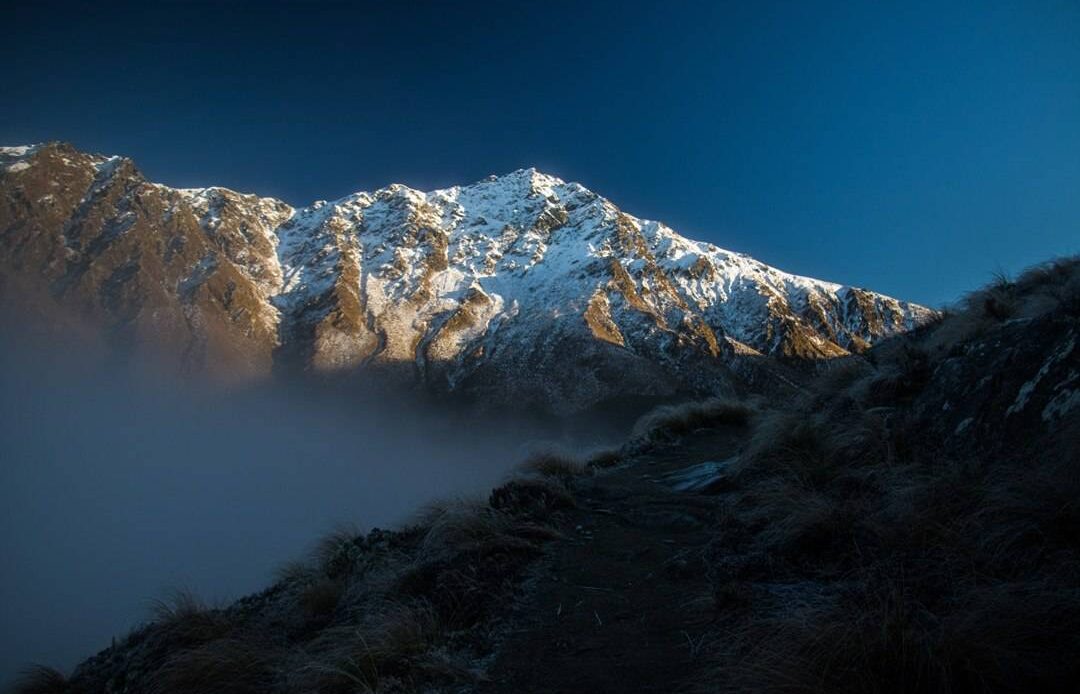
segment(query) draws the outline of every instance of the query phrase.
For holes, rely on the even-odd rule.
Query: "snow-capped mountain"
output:
[[[422,192],[398,184],[304,207],[221,188],[176,189],[146,181],[129,159],[85,154],[64,143],[0,149],[0,271],[5,302],[32,306],[50,315],[58,306],[74,312],[83,327],[105,345],[133,347],[226,379],[259,377],[275,369],[338,371],[383,367],[433,388],[571,412],[623,394],[661,395],[682,387],[696,387],[749,357],[828,358],[862,350],[878,339],[916,326],[933,314],[927,309],[863,290],[785,273],[741,254],[685,238],[661,223],[636,218],[583,186],[527,169],[450,189]]]

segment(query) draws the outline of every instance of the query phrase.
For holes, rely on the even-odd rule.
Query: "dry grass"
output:
[[[151,611],[154,621],[161,623],[181,622],[186,620],[199,618],[207,613],[209,609],[203,601],[192,591],[185,589],[177,589],[164,598],[154,600],[151,604]]]
[[[505,598],[506,587],[511,586],[525,566],[538,556],[543,543],[558,537],[558,511],[535,504],[523,506],[497,505],[499,501],[511,498],[503,491],[515,482],[493,491],[490,503],[477,501],[445,503],[428,510],[424,518],[423,531],[409,565],[400,572],[394,584],[394,593],[399,596],[427,600],[437,611],[442,624],[447,631],[472,630],[487,620],[495,609]],[[556,494],[567,495],[565,488],[546,479],[521,481],[523,487],[557,490]]]
[[[21,672],[11,688],[11,694],[66,694],[69,690],[67,677],[59,671],[47,666],[36,665],[27,668]]]
[[[577,505],[572,495],[564,486],[545,479],[519,479],[511,481],[492,491],[488,502],[492,508],[515,515],[544,519],[549,518],[561,511],[573,508]]]
[[[316,571],[322,575],[332,579],[350,573],[361,559],[363,555],[361,544],[363,533],[357,526],[350,524],[342,524],[326,535],[318,542],[312,554],[312,560]]]
[[[1023,310],[1027,317],[1057,311],[1073,318],[1080,316],[1080,255],[1051,261],[1027,270],[1018,279],[1016,283],[1020,293],[1031,297]]]
[[[1078,672],[1075,650],[1080,644],[1080,611],[1075,588],[1027,583],[1019,584],[991,581],[970,590],[955,604],[927,601],[922,589],[900,569],[887,573],[866,572],[834,594],[821,594],[762,619],[741,621],[725,630],[713,657],[724,664],[710,674],[704,692],[871,692],[892,693],[1070,691]]]
[[[1012,282],[1006,278],[971,296],[963,309],[930,330],[875,351],[872,363],[851,363],[825,375],[791,408],[758,416],[748,445],[736,465],[709,559],[715,602],[725,628],[711,641],[714,670],[702,680],[702,692],[937,692],[1072,691],[1080,675],[1080,472],[1074,460],[1043,457],[1032,439],[990,453],[945,446],[928,435],[911,403],[926,386],[937,362],[964,353],[968,340],[999,323],[1051,310],[1063,321],[1078,266],[1075,259],[1042,267]]]
[[[319,621],[331,618],[344,596],[347,586],[346,582],[338,578],[322,577],[304,586],[299,596],[298,600],[305,616],[310,619]]]
[[[552,478],[566,485],[570,484],[575,478],[588,473],[592,470],[585,464],[569,456],[553,452],[545,452],[531,456],[518,467],[519,471],[526,475],[535,475],[546,478]]]
[[[661,406],[643,416],[635,423],[632,436],[636,438],[647,437],[655,439],[662,438],[675,438],[697,429],[727,426],[740,428],[748,426],[756,411],[744,402],[720,398],[713,398],[708,400],[671,405]]]
[[[149,694],[172,694],[178,692],[189,694],[213,694],[224,692],[231,694],[260,694],[269,690],[273,682],[275,673],[273,662],[282,655],[265,644],[237,639],[224,639],[209,643],[197,648],[181,651],[170,657],[152,676],[148,688]]]
[[[389,570],[390,580],[372,593],[370,581],[365,581],[366,598],[349,617],[325,630],[309,645],[307,659],[291,677],[288,691],[353,692],[414,691],[428,686],[467,686],[475,680],[468,666],[469,654],[457,650],[461,643],[475,643],[483,632],[478,630],[502,599],[509,583],[537,553],[541,544],[559,535],[550,523],[554,509],[539,515],[535,504],[526,510],[514,504],[500,506],[478,500],[460,499],[430,505],[414,519],[416,545]],[[514,481],[503,487],[542,488],[562,499],[567,493],[562,485],[544,478]],[[509,498],[507,493],[494,490],[492,500]]]
[[[296,559],[287,562],[279,567],[275,573],[278,582],[287,585],[302,585],[310,583],[316,578],[317,573],[308,561]]]
[[[227,615],[219,609],[209,607],[191,591],[181,589],[175,591],[166,598],[154,601],[152,605],[153,624],[157,629],[166,634],[169,640],[179,645],[190,645],[202,643],[222,637],[230,630],[231,626]]]
[[[541,544],[559,536],[556,527],[558,508],[570,499],[569,492],[557,479],[563,468],[559,465],[534,471],[545,476],[512,481],[492,493],[490,500],[460,499],[433,504],[418,514],[410,526],[411,548],[397,556],[384,569],[381,583],[365,577],[350,594],[337,609],[339,617],[312,642],[307,661],[297,669],[290,691],[350,692],[414,691],[428,686],[467,686],[475,680],[467,665],[483,633],[481,627],[506,598],[505,593],[526,565],[538,554]],[[527,501],[514,495],[526,489],[533,490]],[[537,503],[545,495],[548,503]]]
[[[409,602],[387,602],[374,607],[358,624],[326,631],[311,648],[317,653],[297,668],[290,684],[290,691],[355,692],[413,691],[422,682],[455,683],[469,682],[472,678],[465,666],[440,650],[448,635],[435,607],[423,599]]]
[[[1011,319],[1031,319],[1053,313],[1074,318],[1080,315],[1080,256],[1072,256],[1051,261],[1031,268],[1014,281],[1002,273],[998,273],[991,284],[966,296],[956,308],[946,312],[941,322],[922,344],[931,351],[948,352],[974,338],[981,336],[998,324]]]
[[[825,361],[821,366],[821,371],[810,385],[810,392],[820,403],[835,397],[839,394],[848,392],[854,384],[874,374],[874,368],[866,359],[856,356]]]
[[[491,547],[500,546],[512,537],[515,522],[513,517],[491,508],[480,500],[450,502],[431,506],[426,512],[423,526],[427,529],[418,552],[418,562],[438,561],[457,554],[478,552]]]
[[[832,442],[828,436],[828,418],[820,414],[785,411],[774,411],[762,416],[754,430],[744,452],[732,467],[731,472],[739,479],[778,474],[795,478],[807,486],[813,486],[824,475],[830,474],[830,466],[839,462],[830,457]]]
[[[814,475],[778,468],[743,477],[738,490],[732,493],[712,551],[712,576],[717,606],[730,624],[720,641],[728,646],[712,654],[718,669],[708,681],[708,691],[934,692],[943,691],[1019,691],[1028,686],[1053,692],[1080,673],[1080,490],[1074,466],[1036,471],[1019,462],[983,462],[924,458],[905,463],[874,463],[861,470],[826,465]],[[787,587],[779,595],[772,586]]]
[[[624,461],[624,456],[621,449],[615,448],[613,449],[603,450],[596,452],[589,456],[585,464],[589,468],[595,470],[600,470],[614,467],[620,464]]]

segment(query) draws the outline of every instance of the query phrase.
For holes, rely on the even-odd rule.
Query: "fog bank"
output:
[[[148,603],[176,588],[189,588],[208,601],[226,601],[270,584],[276,567],[303,554],[321,534],[346,521],[366,528],[399,524],[427,502],[441,497],[488,492],[541,436],[529,426],[441,415],[378,397],[345,401],[282,390],[230,393],[199,391],[157,380],[135,381],[118,373],[93,373],[30,353],[6,350],[0,357],[0,543],[5,568],[0,576],[0,683],[31,660],[69,669],[148,617]]]

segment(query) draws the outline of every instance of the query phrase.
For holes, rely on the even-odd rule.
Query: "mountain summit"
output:
[[[770,355],[791,360],[830,358],[864,350],[876,340],[913,328],[933,315],[933,311],[868,291],[785,273],[741,254],[687,239],[661,223],[637,218],[579,184],[528,169],[427,193],[398,184],[304,207],[221,188],[177,189],[147,181],[129,159],[86,154],[64,143],[0,148],[0,291],[51,316],[64,316],[103,346],[154,355],[186,369],[232,379],[258,378],[276,369],[325,372],[383,367],[435,390],[485,397],[491,402],[535,405],[565,415],[627,394],[662,396],[740,374],[739,363]]]

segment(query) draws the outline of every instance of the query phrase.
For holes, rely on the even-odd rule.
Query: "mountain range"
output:
[[[60,335],[78,335],[80,348],[154,359],[170,368],[229,381],[248,381],[279,373],[361,374],[382,371],[434,392],[463,394],[496,405],[532,406],[558,414],[572,414],[627,395],[664,397],[679,392],[736,388],[754,375],[754,363],[792,363],[846,356],[931,319],[935,311],[862,289],[786,273],[742,254],[686,238],[660,222],[638,219],[595,192],[530,168],[447,189],[423,192],[398,184],[304,207],[220,187],[177,189],[146,180],[130,159],[85,153],[65,143],[0,148],[0,296],[5,305],[30,308]]]

